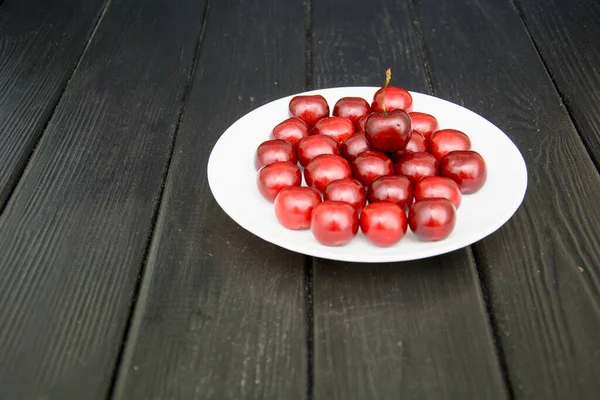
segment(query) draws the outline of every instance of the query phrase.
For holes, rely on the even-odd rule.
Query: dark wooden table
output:
[[[414,0],[406,1],[150,0],[0,0],[0,399],[506,399],[598,399],[600,388],[600,9],[597,0]],[[404,263],[368,265],[315,260],[268,244],[237,226],[216,204],[207,185],[206,166],[211,147],[230,124],[251,110],[274,99],[313,88],[356,85],[380,86],[384,69],[393,68],[394,84],[447,99],[478,112],[504,130],[525,156],[530,182],[524,203],[512,219],[496,233],[470,247],[432,259]]]

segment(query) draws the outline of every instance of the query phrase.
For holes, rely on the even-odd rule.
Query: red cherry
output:
[[[335,117],[327,117],[320,120],[316,123],[312,131],[313,135],[323,134],[329,136],[330,136],[340,144],[342,143],[354,133],[354,124],[347,118],[333,116]]]
[[[382,151],[389,152],[403,150],[409,141],[411,136],[411,125],[410,118],[405,111],[398,109],[386,114],[372,114],[368,117],[365,128],[366,137],[372,149]]]
[[[459,188],[455,181],[447,177],[435,176],[422,177],[418,182],[416,182],[414,191],[415,201],[417,201],[428,198],[444,198],[452,202],[455,208],[458,209],[461,203],[462,194]]]
[[[324,154],[331,154],[340,155],[340,149],[338,144],[332,137],[325,135],[313,135],[305,138],[298,144],[297,157],[299,162],[304,168],[314,157]]]
[[[330,112],[329,106],[325,98],[320,95],[299,95],[291,98],[289,105],[289,110],[292,115],[301,119],[310,127],[314,126],[319,120],[328,116]]]
[[[400,103],[404,101],[402,96],[398,95],[400,88],[388,87],[391,77],[391,69],[386,70],[386,78],[384,86],[375,94],[373,109],[378,111],[369,116],[365,124],[365,131],[367,139],[372,149],[385,152],[390,152],[403,150],[409,141],[411,134],[411,121],[409,115],[401,107],[397,107]],[[404,91],[410,98],[410,94],[403,89],[400,91]],[[412,104],[412,97],[410,101]]]
[[[371,107],[373,112],[377,112],[379,113],[384,112],[383,104],[385,101],[385,109],[388,112],[398,109],[409,111],[411,108],[413,100],[409,92],[403,88],[392,86],[388,86],[385,90],[385,99],[383,95],[384,88],[381,88],[375,93]]]
[[[393,203],[404,209],[411,205],[413,201],[413,189],[410,181],[404,176],[390,175],[392,176],[382,176],[374,180],[368,188],[368,199],[370,203],[383,202]]]
[[[366,203],[366,191],[362,184],[353,178],[346,178],[330,182],[326,187],[324,191],[324,200],[340,201],[345,202],[351,205],[360,213]]]
[[[411,119],[412,123],[412,127],[413,131],[419,132],[424,138],[428,140],[432,133],[438,130],[439,125],[437,119],[432,115],[426,113],[418,112],[410,112],[409,115]]]
[[[293,186],[300,186],[302,182],[302,177],[300,169],[296,164],[286,161],[276,162],[263,167],[257,173],[257,184],[259,191],[264,198],[270,201],[273,201],[279,192],[288,187]]]
[[[360,118],[358,121],[356,129],[358,131],[363,131],[365,130],[366,122],[371,113],[368,114]]]
[[[371,113],[371,108],[369,104],[365,99],[358,97],[344,97],[339,99],[334,106],[333,115],[348,118],[354,125],[356,131],[363,130],[360,129],[359,120]]]
[[[426,152],[428,148],[426,139],[420,133],[413,130],[411,134],[411,138],[408,143],[404,150],[407,153]]]
[[[408,214],[408,220],[410,228],[419,239],[425,241],[438,241],[448,237],[455,227],[456,223],[456,213],[454,205],[448,199],[435,198],[437,199],[424,199],[414,203],[411,207]]]
[[[341,246],[346,244],[352,240],[356,235],[358,231],[358,215],[354,207],[347,203],[336,201],[323,201],[314,208],[311,217],[311,232],[318,242],[327,246]]]
[[[413,130],[409,141],[404,149],[396,152],[392,152],[392,159],[395,161],[399,160],[403,155],[412,153],[423,152],[427,152],[427,142],[425,138],[419,133]]]
[[[378,246],[385,247],[393,245],[403,238],[407,230],[407,218],[405,213],[398,205],[385,202],[371,203],[365,207],[360,216],[360,227],[365,236],[373,243]]]
[[[429,139],[429,151],[437,160],[441,160],[445,155],[452,151],[463,150],[469,150],[471,147],[471,142],[468,136],[464,133],[458,130],[450,129],[445,129],[434,132]]]
[[[316,205],[322,201],[321,196],[315,189],[307,187],[297,186],[292,186],[284,189],[275,197],[274,204],[274,209],[276,217],[283,226],[289,229],[297,230],[309,228],[311,219],[312,211]]]
[[[413,184],[421,178],[425,176],[434,176],[438,174],[438,163],[434,156],[428,153],[423,152],[419,153],[406,154],[396,163],[395,168],[396,175],[401,175],[406,176]]]
[[[381,176],[392,175],[394,174],[394,167],[392,162],[388,156],[382,153],[373,151],[367,151],[359,154],[352,164],[352,171],[355,178],[365,186],[368,186],[372,181]]]
[[[454,151],[447,154],[440,162],[440,174],[453,180],[457,183],[462,193],[467,194],[476,192],[483,187],[487,179],[487,167],[483,158],[479,153],[469,150],[464,151]]]
[[[344,158],[346,158],[349,162],[353,162],[360,153],[370,150],[370,146],[367,140],[364,132],[357,132],[344,141],[341,147],[341,152]]]
[[[296,149],[299,143],[302,139],[310,135],[310,130],[308,126],[302,119],[296,117],[292,117],[285,120],[274,127],[271,133],[271,138],[281,139],[290,142],[295,149]]]
[[[280,161],[289,161],[293,163],[297,162],[296,152],[291,144],[284,140],[274,139],[263,142],[259,145],[255,154],[254,163],[256,171],[264,166]]]
[[[318,191],[323,192],[328,184],[333,181],[340,179],[348,178],[352,176],[350,165],[344,158],[338,155],[324,154],[314,158],[309,162],[304,170],[304,177],[308,186],[315,187]]]

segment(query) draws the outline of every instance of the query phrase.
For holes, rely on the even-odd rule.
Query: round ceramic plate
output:
[[[458,210],[455,229],[447,239],[435,242],[419,241],[409,228],[403,239],[391,247],[378,247],[370,243],[361,232],[348,244],[338,247],[328,247],[318,243],[309,230],[298,231],[286,229],[278,223],[274,213],[273,204],[262,197],[256,188],[256,171],[253,164],[255,151],[258,145],[269,138],[272,128],[280,122],[289,117],[288,105],[293,95],[266,104],[245,115],[224,132],[213,148],[208,163],[208,179],[211,190],[220,207],[239,225],[250,232],[267,241],[295,252],[327,259],[356,262],[387,262],[413,260],[440,255],[469,245],[489,235],[501,227],[515,212],[523,200],[527,184],[527,172],[525,163],[519,151],[510,139],[499,129],[481,116],[456,104],[424,94],[412,92],[413,100],[412,111],[420,111],[432,114],[439,120],[440,129],[451,128],[463,130],[472,140],[472,149],[480,153],[487,162],[488,174],[486,185],[476,193],[463,196],[461,205]],[[348,96],[364,97],[370,104],[377,87],[341,87],[307,92],[302,94],[321,94],[326,98],[331,110],[338,99]]]

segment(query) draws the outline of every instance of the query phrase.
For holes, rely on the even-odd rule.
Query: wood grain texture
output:
[[[54,109],[88,41],[106,0],[92,0],[88,1],[62,0],[53,1],[39,0],[29,1],[7,0],[0,10],[0,211],[4,205],[19,178],[34,147]]]
[[[516,0],[515,2],[551,75],[558,87],[560,93],[575,120],[577,128],[593,158],[598,169],[600,165],[600,87],[600,47],[598,43],[600,36],[600,2],[593,0],[579,0],[572,3],[558,0]]]
[[[189,74],[202,15],[202,5],[195,1],[180,1],[178,7],[170,7],[167,0],[114,0],[109,7],[7,207],[0,221],[0,399],[104,399],[107,393],[123,337],[140,268],[142,264],[170,152],[179,110]]]
[[[460,251],[425,262],[415,262],[391,265],[385,264],[369,265],[327,262],[316,262],[313,285],[315,338],[315,399],[415,398],[448,399],[479,398],[502,399],[506,396],[487,326],[485,312],[477,293],[479,283],[464,252]]]
[[[451,399],[477,398],[504,399],[506,394],[492,339],[475,267],[468,248],[442,257],[414,262],[374,265],[339,263],[315,259],[314,264],[313,294],[314,310],[314,377],[315,399],[380,399],[403,398]],[[427,80],[417,36],[413,27],[411,10],[405,3],[378,1],[366,7],[359,1],[350,2],[333,1],[329,2],[313,2],[313,57],[315,87],[349,86],[356,85],[378,86],[383,84],[385,68],[392,67],[392,84],[427,93]]]
[[[600,330],[600,179],[552,84],[516,12],[509,3],[456,0],[442,3],[432,0],[420,0],[418,4],[420,21],[433,74],[433,84],[438,95],[472,109],[498,125],[516,143],[528,164],[529,184],[524,203],[513,218],[502,229],[476,245],[478,258],[497,324],[515,398],[575,399],[594,399],[600,387],[600,351],[597,344]]]
[[[307,358],[305,308],[304,257],[262,241],[237,225],[217,205],[208,187],[206,167],[211,148],[227,127],[244,114],[267,102],[302,90],[304,83],[304,8],[300,2],[291,3],[272,0],[229,0],[211,2],[193,84],[178,135],[160,214],[116,392],[117,399],[306,399]]]

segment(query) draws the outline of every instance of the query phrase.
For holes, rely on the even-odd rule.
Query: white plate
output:
[[[288,104],[293,95],[266,104],[245,115],[224,132],[213,148],[208,163],[208,179],[211,190],[217,202],[232,219],[248,231],[267,241],[295,252],[327,259],[356,262],[383,262],[404,261],[429,257],[453,251],[469,245],[489,235],[501,227],[515,212],[523,200],[527,184],[527,172],[525,163],[518,149],[503,132],[487,120],[471,111],[453,103],[421,93],[410,92],[413,97],[412,111],[420,111],[432,114],[438,119],[441,128],[453,128],[461,130],[471,138],[473,150],[477,151],[487,160],[488,176],[485,186],[474,194],[464,195],[457,216],[456,227],[448,238],[437,242],[419,241],[409,229],[403,239],[394,246],[381,248],[371,244],[360,232],[349,244],[339,247],[324,246],[316,241],[309,230],[299,231],[289,230],[280,225],[275,217],[272,203],[262,198],[256,187],[256,173],[253,163],[255,150],[259,144],[268,139],[272,128],[280,122],[289,117]],[[370,103],[377,87],[342,87],[307,92],[302,94],[321,94],[327,99],[331,110],[338,99],[347,96],[361,96]]]

